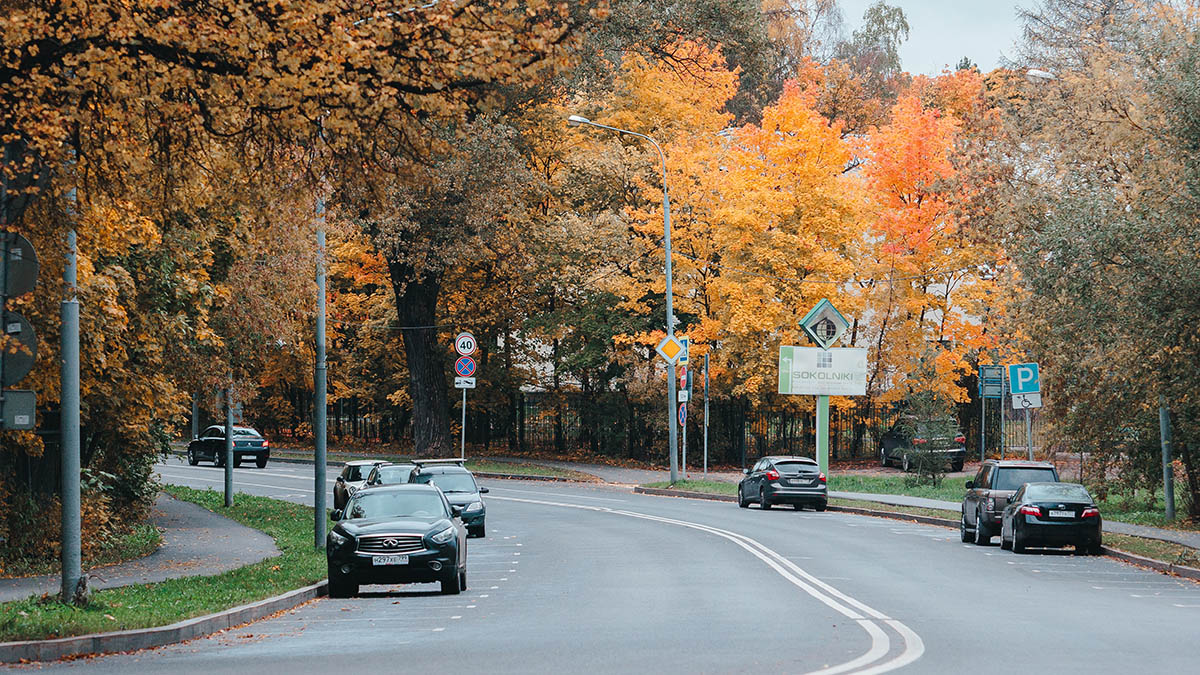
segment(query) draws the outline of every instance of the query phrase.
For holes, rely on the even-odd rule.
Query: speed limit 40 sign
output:
[[[469,356],[477,350],[477,343],[475,338],[470,332],[462,332],[455,339],[455,348],[458,354],[462,356]]]

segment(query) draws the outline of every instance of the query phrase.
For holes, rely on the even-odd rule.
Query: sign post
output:
[[[984,461],[986,450],[986,399],[991,398],[1003,398],[1003,367],[999,365],[980,365],[978,373],[979,391],[981,407],[980,428],[980,462]],[[1003,406],[1001,406],[1001,413],[1003,416]]]
[[[703,434],[704,470],[704,477],[707,478],[708,444],[709,404],[709,384],[708,361],[708,354],[706,350],[704,357],[704,430]]]
[[[823,299],[800,321],[800,326],[818,347],[814,348],[780,346],[779,393],[817,395],[816,458],[821,472],[829,474],[829,395],[865,395],[867,350],[855,348],[830,348],[849,327],[849,323],[827,299]]]
[[[467,401],[467,389],[474,389],[476,382],[474,376],[477,370],[476,363],[471,356],[477,349],[477,342],[472,334],[468,332],[462,332],[455,338],[455,350],[460,355],[455,364],[455,387],[462,390],[462,404],[460,434],[460,458],[465,460],[465,436]]]
[[[1008,365],[1008,374],[1011,385],[1013,409],[1023,409],[1027,441],[1027,459],[1033,461],[1033,442],[1030,409],[1042,407],[1040,388],[1040,381],[1037,363],[1025,363]]]

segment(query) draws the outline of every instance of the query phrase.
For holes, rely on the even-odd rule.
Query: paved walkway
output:
[[[511,458],[491,458],[497,461],[519,461],[578,471],[596,476],[607,482],[626,485],[669,481],[669,471],[641,470],[565,461],[538,460]],[[1104,520],[1104,530],[1110,532],[1163,540],[1200,549],[1200,532],[1192,532],[1124,523],[1111,520]],[[831,491],[831,497],[896,505],[948,510],[960,512],[961,503],[925,498],[896,495]],[[709,479],[736,482],[742,477],[738,472],[709,472]],[[700,477],[700,471],[691,470],[688,475],[693,480]]]
[[[189,502],[180,501],[160,493],[153,508],[151,522],[162,530],[164,543],[157,551],[143,558],[115,565],[93,569],[88,572],[91,590],[162,581],[171,578],[214,575],[225,571],[257,562],[280,553],[269,535],[242,525]],[[58,593],[61,583],[61,575],[0,579],[0,603],[46,593]]]

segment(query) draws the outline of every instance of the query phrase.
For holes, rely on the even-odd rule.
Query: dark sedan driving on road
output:
[[[233,450],[233,466],[238,467],[244,459],[253,459],[258,468],[265,468],[269,457],[269,443],[253,428],[236,426],[232,428]],[[187,460],[190,465],[195,466],[201,461],[211,461],[217,466],[224,466],[225,440],[224,425],[212,425],[204,430],[200,437],[190,442],[187,449]]]
[[[1074,545],[1076,552],[1098,555],[1102,552],[1102,524],[1099,511],[1088,491],[1082,485],[1073,483],[1038,482],[1025,484],[1016,492],[1011,503],[1004,509],[1001,532],[1001,547],[1020,553],[1031,547],[1051,547]]]
[[[762,458],[752,469],[744,469],[745,476],[738,486],[738,505],[746,509],[751,501],[757,502],[762,509],[768,509],[775,504],[791,504],[797,511],[808,505],[819,511],[827,509],[827,479],[815,460],[804,457],[779,456]]]
[[[457,594],[466,589],[466,532],[456,507],[452,507],[442,492],[432,486],[408,484],[365,488],[351,497],[345,510],[335,510],[332,517],[338,522],[326,538],[330,597],[348,597],[357,593],[360,584],[426,583],[439,581],[442,594]]]
[[[486,507],[481,495],[488,492],[488,488],[478,486],[472,473],[463,466],[463,460],[412,460],[417,467],[408,480],[413,483],[431,483],[442,490],[451,504],[461,508],[463,521],[470,535],[476,537],[486,537]]]

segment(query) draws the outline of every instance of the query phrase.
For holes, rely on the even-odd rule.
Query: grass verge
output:
[[[96,591],[88,608],[78,608],[60,603],[55,597],[32,598],[0,604],[0,641],[34,640],[165,625],[263,599],[320,581],[326,576],[325,555],[312,547],[312,508],[268,498],[238,494],[234,508],[224,509],[222,493],[210,490],[201,491],[175,486],[165,486],[164,490],[177,498],[192,502],[271,535],[282,552],[280,556],[214,576],[181,578],[158,583]]]
[[[133,527],[130,531],[111,537],[95,555],[87,557],[81,562],[84,571],[137,559],[149,555],[157,550],[163,543],[161,532],[151,523],[142,523]],[[61,562],[41,559],[14,558],[0,561],[0,578],[9,578],[60,574]]]
[[[595,476],[582,472],[526,462],[505,462],[486,459],[467,459],[466,467],[474,473],[498,473],[527,476],[555,476],[572,480],[594,482],[598,480]],[[412,457],[395,454],[359,452],[329,452],[326,459],[331,462],[339,462],[368,459],[395,462],[410,462]],[[293,449],[272,449],[272,456],[291,459],[313,460],[313,454],[311,450]]]

